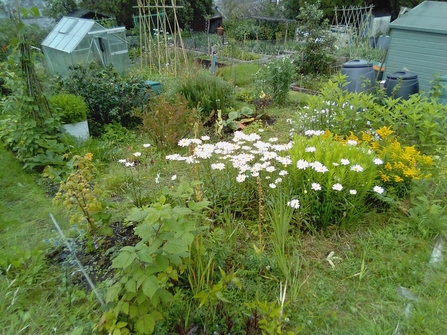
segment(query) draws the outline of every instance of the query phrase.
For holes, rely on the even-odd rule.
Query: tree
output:
[[[126,27],[126,29],[131,29],[133,26],[133,15],[138,15],[137,0],[109,0],[105,1],[91,0],[80,0],[79,6],[114,16],[118,24]]]
[[[48,2],[49,6],[45,9],[45,14],[50,17],[57,19],[77,9],[78,8],[77,4],[75,0],[48,0]]]

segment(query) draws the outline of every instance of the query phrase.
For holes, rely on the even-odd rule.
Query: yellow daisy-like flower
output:
[[[367,133],[363,131],[361,132],[362,134],[362,140],[369,143],[373,141],[373,136],[369,133]]]
[[[402,182],[404,179],[399,176],[396,175],[394,178],[394,181],[397,182]]]
[[[390,180],[389,176],[385,175],[386,174],[381,173],[381,179],[385,182],[389,182]]]
[[[379,141],[375,141],[371,143],[371,149],[375,151],[378,151],[380,147],[380,143]]]
[[[92,160],[93,154],[92,153],[88,153],[85,155],[85,159],[90,160]]]
[[[377,130],[376,129],[377,134],[384,139],[390,135],[394,133],[395,132],[391,130],[391,126],[387,127],[385,126],[381,128]]]
[[[417,169],[412,168],[408,168],[403,170],[403,174],[407,177],[411,178],[415,178],[417,176],[417,172],[419,172],[415,170]]]
[[[392,165],[388,162],[387,164],[386,162],[385,169],[391,171],[393,169]]]

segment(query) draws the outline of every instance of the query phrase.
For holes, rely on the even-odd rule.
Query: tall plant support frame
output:
[[[372,23],[372,11],[375,5],[370,5],[368,6],[350,6],[346,7],[344,6],[340,8],[336,7],[334,9],[334,17],[331,28],[338,36],[339,41],[343,40],[342,36],[344,35],[349,45],[350,55],[352,58],[355,49],[362,46],[360,41],[365,40],[364,37],[370,37],[364,35],[369,33],[370,27]],[[369,48],[369,44],[365,46]]]
[[[155,67],[160,73],[171,68],[176,74],[179,66],[187,64],[187,57],[181,34],[181,30],[178,21],[176,10],[182,8],[182,6],[177,6],[175,0],[171,0],[167,5],[165,0],[137,0],[137,6],[139,13],[140,45],[140,68],[149,66],[151,72]],[[167,17],[167,10],[172,10],[173,16],[173,22],[172,26]],[[172,35],[172,40],[168,37]],[[170,31],[171,35],[166,34]]]

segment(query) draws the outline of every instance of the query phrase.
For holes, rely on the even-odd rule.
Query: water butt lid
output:
[[[412,80],[417,79],[418,76],[415,74],[411,72],[403,71],[398,71],[388,75],[387,74],[387,79],[395,80],[399,79],[406,80]]]
[[[372,67],[373,65],[373,64],[363,59],[354,59],[356,60],[351,60],[344,63],[342,67],[345,68],[357,68]]]

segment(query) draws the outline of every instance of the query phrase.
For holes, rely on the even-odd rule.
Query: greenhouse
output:
[[[50,72],[64,75],[68,75],[71,64],[86,63],[91,61],[95,61],[104,66],[113,65],[118,72],[123,72],[130,67],[130,62],[124,26],[123,27],[107,29],[93,20],[70,17],[63,17],[45,39],[42,43],[42,50]]]

